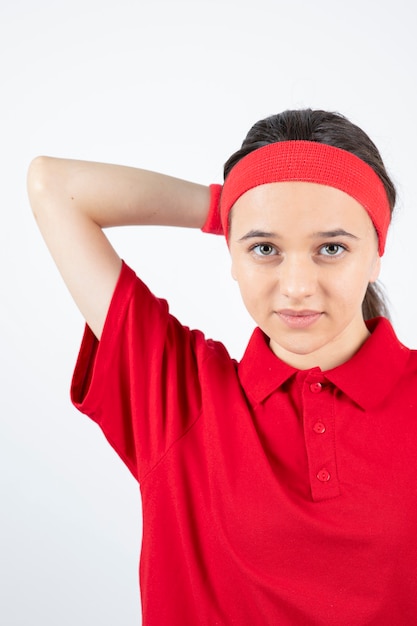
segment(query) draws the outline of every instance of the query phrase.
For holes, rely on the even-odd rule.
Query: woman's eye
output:
[[[334,243],[330,243],[332,244],[327,244],[321,247],[320,250],[321,254],[325,256],[338,256],[346,250],[344,246]]]
[[[259,256],[271,256],[277,254],[277,250],[271,245],[266,243],[264,244],[259,244],[253,247],[252,250]]]

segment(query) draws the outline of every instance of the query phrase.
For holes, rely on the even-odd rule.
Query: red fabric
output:
[[[220,235],[224,234],[222,225],[220,217],[220,198],[222,190],[222,186],[218,184],[213,184],[209,186],[210,190],[210,204],[208,213],[206,221],[201,230],[206,233]]]
[[[74,376],[71,396],[76,406],[94,419],[141,485],[144,521],[140,572],[144,626],[271,626],[389,626],[416,623],[417,610],[417,353],[400,345],[387,319],[374,320],[369,327],[373,334],[350,361],[332,370],[295,370],[274,356],[263,333],[256,328],[240,365],[232,361],[222,345],[207,339],[198,331],[190,331],[169,315],[166,302],[156,299],[124,264],[99,344],[87,327]]]
[[[387,232],[390,221],[390,211],[388,199],[382,181],[369,165],[352,153],[326,144],[310,141],[285,141],[269,144],[251,152],[240,160],[232,169],[224,183],[220,206],[221,220],[226,239],[228,235],[228,218],[230,210],[239,197],[252,188],[260,185],[274,182],[295,181],[311,182],[334,187],[345,192],[358,201],[368,213],[377,231],[379,242],[379,255],[383,255]]]

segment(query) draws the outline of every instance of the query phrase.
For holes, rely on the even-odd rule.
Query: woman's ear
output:
[[[379,276],[381,268],[381,257],[377,254],[371,273],[369,280],[370,284],[376,282]]]

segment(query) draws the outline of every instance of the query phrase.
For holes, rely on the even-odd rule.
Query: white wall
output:
[[[0,186],[1,190],[0,411],[0,622],[6,626],[130,626],[140,623],[137,577],[141,522],[137,485],[94,425],[70,406],[68,390],[83,324],[49,257],[30,212],[25,191],[25,172],[32,157],[41,153],[142,166],[205,183],[221,181],[222,163],[239,145],[250,125],[260,118],[287,108],[309,106],[341,111],[365,129],[377,143],[400,191],[399,210],[389,239],[382,277],[390,296],[396,329],[403,342],[417,347],[415,278],[417,112],[415,10],[413,0],[351,0],[343,4],[330,0],[60,0],[3,0],[0,6]],[[123,257],[143,276],[156,294],[169,298],[173,312],[184,321],[225,342],[234,356],[240,357],[252,327],[229,275],[228,259],[223,240],[198,233],[149,228],[114,231],[109,234]]]

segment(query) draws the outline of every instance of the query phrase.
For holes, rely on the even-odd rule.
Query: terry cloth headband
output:
[[[257,186],[274,182],[297,181],[316,183],[336,188],[348,194],[360,203],[368,213],[377,232],[379,243],[378,249],[381,257],[384,251],[387,232],[390,221],[390,208],[388,198],[383,183],[372,167],[350,152],[318,142],[296,140],[272,143],[251,152],[240,160],[232,169],[226,179],[222,189],[217,185],[211,185],[211,208],[212,220],[216,202],[220,204],[217,208],[217,215],[220,213],[222,231],[227,239],[229,213],[235,202],[247,191]],[[206,224],[203,230],[210,231]],[[216,232],[215,228],[210,232]]]

